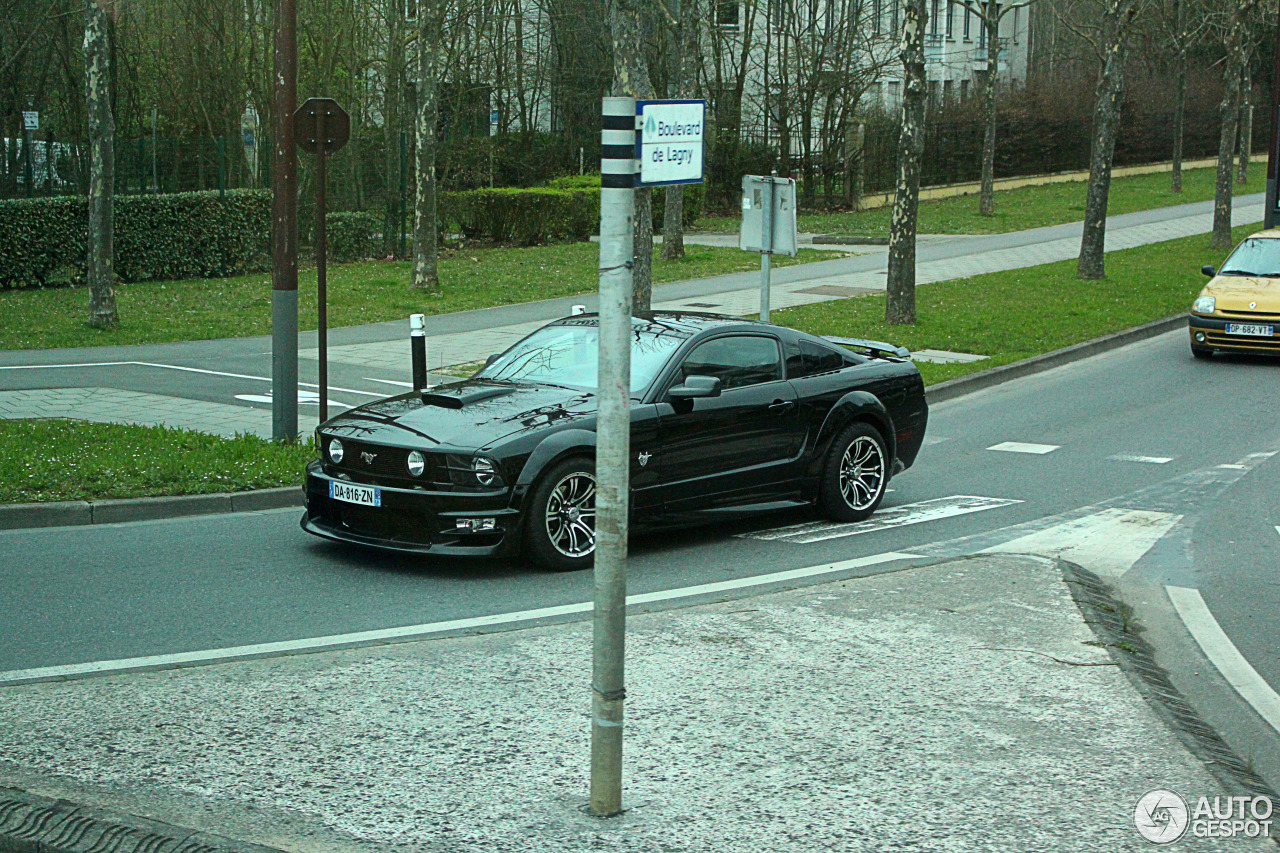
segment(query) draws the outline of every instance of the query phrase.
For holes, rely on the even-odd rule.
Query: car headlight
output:
[[[1195,300],[1192,310],[1196,313],[1205,314],[1211,314],[1215,311],[1216,305],[1216,299],[1212,296],[1201,296]]]
[[[474,457],[472,464],[472,468],[476,478],[479,483],[486,486],[492,485],[497,477],[497,470],[493,460],[483,457]]]
[[[344,449],[342,444],[339,439],[334,438],[329,441],[328,448],[328,455],[331,462],[335,464],[340,464],[344,456]]]
[[[425,472],[426,462],[424,455],[420,451],[414,450],[409,453],[407,459],[407,467],[410,474],[415,477],[419,477]]]

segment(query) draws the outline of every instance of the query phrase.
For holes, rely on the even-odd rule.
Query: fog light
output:
[[[342,444],[339,439],[334,438],[329,443],[328,447],[329,457],[332,463],[336,464],[340,464],[344,457],[344,449]]]
[[[1196,341],[1200,343],[1204,343],[1206,339],[1204,332],[1196,332],[1194,336]]]
[[[425,472],[425,457],[420,451],[414,450],[409,453],[407,459],[407,468],[410,474],[415,477],[419,477]]]
[[[496,529],[496,520],[493,518],[461,518],[456,519],[455,528],[458,531],[469,532],[492,531]]]

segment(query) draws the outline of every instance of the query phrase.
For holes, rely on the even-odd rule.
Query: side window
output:
[[[803,340],[799,344],[800,351],[799,370],[791,370],[792,363],[798,359],[789,360],[789,378],[793,379],[816,374],[838,370],[846,366],[847,362],[844,356],[832,349]]]
[[[724,390],[778,380],[782,377],[778,342],[771,337],[739,335],[716,338],[698,346],[685,359],[682,365],[680,379],[693,375],[713,376],[719,378]]]

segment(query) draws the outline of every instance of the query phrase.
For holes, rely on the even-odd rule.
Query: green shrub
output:
[[[601,185],[601,177],[599,173],[590,174],[571,175],[554,178],[546,182],[546,186],[559,189],[598,189]]]
[[[143,196],[117,196],[114,201],[114,250],[116,274],[124,281],[165,280],[240,274],[268,269],[271,195],[267,190],[231,190],[223,200],[215,191]],[[0,201],[0,285],[15,286],[45,284],[71,270],[73,276],[81,274],[85,265],[88,221],[87,202],[82,196]]]
[[[503,244],[530,246],[558,240],[586,240],[597,231],[599,216],[599,189],[564,190],[552,188],[504,189],[484,189],[441,194],[438,219],[443,223],[454,223],[467,239]]]
[[[684,203],[682,213],[684,228],[691,228],[703,212],[705,197],[704,184],[684,184]],[[560,189],[598,189],[600,185],[600,174],[585,174],[583,175],[572,175],[555,178],[547,182],[547,186]],[[663,228],[666,195],[665,187],[653,187],[652,204],[653,226],[655,233],[661,233]]]
[[[328,260],[335,262],[345,262],[370,259],[379,256],[381,249],[377,235],[382,226],[381,218],[369,212],[340,212],[328,214],[326,222]]]

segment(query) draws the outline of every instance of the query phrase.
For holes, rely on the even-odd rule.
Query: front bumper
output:
[[[1235,335],[1227,335],[1226,328],[1229,323],[1243,323],[1256,321],[1234,320],[1222,319],[1191,314],[1189,318],[1189,333],[1192,346],[1199,349],[1216,349],[1247,353],[1280,355],[1280,335],[1269,337],[1258,337]],[[1273,320],[1257,320],[1257,324],[1274,326],[1280,333],[1280,322]],[[1197,334],[1203,335],[1204,340],[1197,340]]]
[[[300,523],[303,530],[323,538],[393,551],[422,554],[487,557],[514,553],[519,543],[520,511],[510,507],[510,491],[505,489],[482,493],[442,492],[423,489],[376,486],[381,492],[381,507],[368,507],[336,500],[330,497],[329,483],[337,478],[324,472],[319,461],[312,461],[306,469],[305,497],[306,507]],[[471,532],[458,530],[456,523],[458,518],[492,518],[496,522],[493,530]]]

